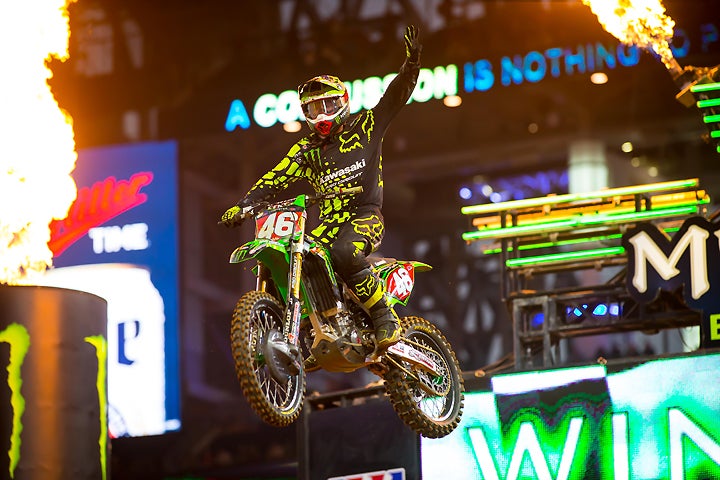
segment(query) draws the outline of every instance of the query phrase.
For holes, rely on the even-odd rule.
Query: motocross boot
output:
[[[371,317],[375,330],[375,337],[377,346],[379,350],[384,350],[399,341],[401,336],[401,329],[399,325],[398,320],[394,313],[388,308],[383,298],[378,307],[370,310]]]
[[[367,309],[370,315],[375,331],[375,339],[378,350],[383,350],[396,343],[400,340],[401,330],[397,318],[392,310],[388,306],[385,299],[385,290],[382,283],[374,273],[368,268],[366,268],[348,278],[348,284],[360,301]]]

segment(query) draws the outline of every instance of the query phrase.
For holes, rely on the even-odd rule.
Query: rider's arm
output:
[[[416,85],[420,67],[420,55],[422,47],[417,36],[417,30],[413,27],[408,27],[404,38],[406,50],[406,58],[395,78],[391,81],[382,97],[373,109],[376,119],[385,119],[387,122],[398,113],[401,108],[407,103]]]
[[[307,177],[307,167],[305,164],[303,153],[303,147],[307,142],[303,139],[292,146],[288,152],[279,163],[260,178],[238,204],[240,206],[246,206],[270,199],[300,178]]]

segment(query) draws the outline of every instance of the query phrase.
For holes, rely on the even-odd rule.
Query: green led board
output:
[[[720,478],[720,353],[659,359],[612,370],[600,365],[499,375],[491,378],[491,390],[467,393],[462,423],[446,438],[421,440],[422,479],[427,480],[463,479],[468,480],[577,480],[588,479],[611,480],[703,479]]]

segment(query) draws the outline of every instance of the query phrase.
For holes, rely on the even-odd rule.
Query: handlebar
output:
[[[260,208],[266,208],[270,206],[280,206],[294,203],[298,197],[294,197],[296,198],[283,200],[275,203],[261,202],[247,207],[233,217],[233,222],[238,225],[245,220],[254,216]],[[363,186],[358,186],[337,190],[323,194],[313,195],[304,195],[306,205],[313,205],[323,200],[335,198],[347,195],[355,195],[363,192]],[[225,223],[222,220],[217,222],[218,226]]]

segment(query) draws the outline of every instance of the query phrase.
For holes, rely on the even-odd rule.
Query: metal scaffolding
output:
[[[621,242],[623,234],[642,222],[651,222],[667,235],[677,232],[684,220],[692,216],[705,214],[711,198],[699,186],[698,178],[610,189],[586,193],[559,195],[464,207],[462,213],[471,217],[472,230],[463,233],[463,239],[469,242],[481,242],[482,251],[488,255],[499,255],[503,263],[501,295],[511,313],[514,332],[515,369],[546,367],[559,364],[558,346],[561,339],[574,337],[634,331],[655,331],[701,325],[701,314],[687,307],[680,292],[662,292],[653,302],[642,304],[632,298],[625,286],[627,255]],[[595,283],[583,283],[561,288],[539,288],[535,285],[543,276],[554,273],[586,271]]]

